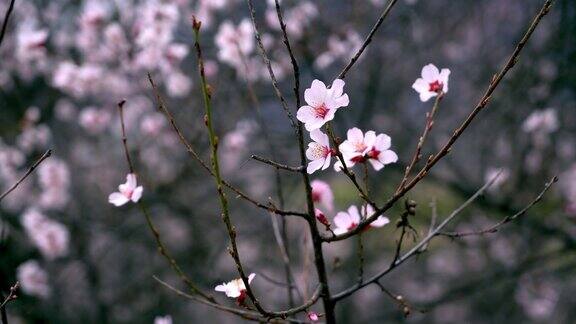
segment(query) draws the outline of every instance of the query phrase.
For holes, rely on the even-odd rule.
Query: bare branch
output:
[[[272,166],[276,168],[276,169],[280,169],[293,172],[297,172],[300,173],[304,168],[303,166],[297,167],[292,167],[285,164],[283,164],[261,157],[257,155],[251,155],[251,158],[255,160]]]
[[[9,20],[14,8],[15,0],[11,0],[11,1],[7,10],[4,18],[2,27],[0,31],[0,47],[3,41],[7,28]]]
[[[544,188],[540,193],[531,203],[526,206],[516,214],[507,216],[503,219],[495,224],[487,228],[480,230],[476,231],[462,232],[439,232],[435,235],[444,236],[452,238],[461,238],[469,236],[476,236],[480,235],[496,233],[500,227],[516,219],[525,215],[529,209],[540,201],[553,184],[557,182],[558,178],[555,176],[547,183]]]
[[[456,209],[432,231],[423,239],[411,249],[399,258],[388,267],[375,275],[360,285],[357,284],[333,296],[333,300],[337,301],[349,296],[358,290],[379,279],[403,263],[411,257],[420,253],[423,247],[431,240],[458,215],[470,205],[494,183],[500,174],[500,172],[488,182],[466,201]],[[523,215],[541,199],[543,195],[555,181],[554,182],[555,176],[551,181],[546,184],[543,191],[539,194],[537,198],[515,215]]]
[[[37,160],[34,163],[27,171],[22,177],[0,196],[0,201],[1,201],[9,194],[17,188],[28,176],[32,174],[37,167],[46,159],[51,156],[53,150],[49,149]]]
[[[347,73],[351,68],[358,60],[364,51],[371,42],[375,34],[378,30],[391,10],[394,5],[396,4],[397,0],[390,0],[384,10],[375,24],[367,36],[362,45],[356,53],[351,59],[350,61],[339,74],[337,77],[339,79],[344,79]]]

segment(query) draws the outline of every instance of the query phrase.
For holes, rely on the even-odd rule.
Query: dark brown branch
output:
[[[403,313],[405,317],[409,316],[412,310],[412,308],[409,303],[405,300],[403,296],[399,295],[397,295],[386,289],[378,280],[373,283],[375,284],[380,288],[383,293],[389,297],[396,303]]]
[[[534,19],[506,63],[502,70],[493,77],[487,89],[477,105],[468,116],[456,130],[443,147],[427,161],[425,165],[412,180],[407,183],[400,191],[396,193],[380,208],[372,215],[353,229],[341,235],[334,237],[324,237],[324,241],[329,242],[342,240],[355,235],[360,232],[379,216],[390,208],[427,175],[430,170],[445,156],[449,153],[453,145],[472,122],[481,110],[486,107],[493,93],[504,77],[508,72],[516,63],[522,50],[533,33],[535,29],[541,20],[550,10],[553,0],[547,0],[543,5],[541,9]]]
[[[22,177],[0,196],[0,201],[1,201],[9,194],[17,188],[28,176],[32,174],[37,167],[46,159],[51,156],[53,150],[49,149],[37,160],[34,163],[27,171]]]
[[[280,169],[293,172],[300,172],[305,168],[301,166],[299,167],[292,167],[287,165],[272,161],[272,160],[261,157],[257,155],[251,155],[251,158],[255,160],[272,166],[276,168],[276,169]]]
[[[4,17],[2,28],[0,32],[0,47],[4,39],[8,24],[10,18],[14,8],[15,0],[11,0],[11,1]]]
[[[350,69],[358,60],[364,51],[371,42],[375,34],[378,30],[391,10],[394,5],[396,4],[397,0],[390,0],[384,10],[375,24],[367,36],[362,45],[356,53],[351,59],[350,61],[339,74],[337,77],[339,79],[344,79],[347,73]]]
[[[9,302],[16,299],[17,298],[17,294],[16,293],[19,288],[19,282],[17,281],[14,285],[10,287],[8,296],[4,298],[3,302],[0,305],[0,309],[4,309],[4,308],[7,304]]]
[[[543,190],[540,193],[533,201],[518,212],[516,214],[507,216],[505,218],[491,226],[482,230],[465,232],[439,232],[435,235],[444,236],[452,238],[461,238],[469,236],[476,236],[480,235],[496,233],[500,227],[508,223],[513,221],[518,218],[524,216],[531,207],[538,203],[542,199],[544,195],[554,183],[558,181],[558,177],[553,177],[545,186]]]

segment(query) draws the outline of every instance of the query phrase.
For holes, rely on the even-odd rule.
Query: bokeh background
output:
[[[298,165],[297,141],[276,97],[254,42],[246,2],[237,0],[74,0],[18,0],[0,54],[0,183],[4,189],[13,184],[35,158],[51,147],[55,152],[34,175],[1,203],[0,289],[5,296],[11,283],[27,277],[34,282],[20,290],[18,299],[7,306],[10,323],[152,323],[157,316],[170,314],[175,323],[239,323],[240,319],[182,298],[158,284],[152,275],[185,289],[160,255],[142,214],[133,204],[117,208],[106,202],[128,171],[122,150],[117,102],[126,98],[126,122],[130,147],[149,208],[165,242],[187,274],[207,290],[238,275],[226,250],[227,236],[220,218],[214,182],[187,154],[158,110],[145,73],[150,72],[187,137],[206,160],[209,155],[190,19],[194,13],[203,23],[202,41],[213,98],[217,132],[221,138],[220,155],[225,178],[261,201],[277,200],[273,169],[250,159],[251,153]],[[530,202],[554,174],[560,181],[528,214],[490,235],[461,239],[436,238],[427,251],[384,278],[381,284],[410,301],[414,312],[405,320],[399,308],[373,284],[337,305],[337,313],[341,323],[457,323],[540,322],[569,323],[576,319],[575,279],[576,151],[576,4],[569,0],[557,0],[550,14],[541,22],[518,63],[494,94],[490,104],[457,143],[452,151],[408,197],[418,202],[417,215],[412,220],[421,237],[427,233],[434,201],[440,219],[446,216],[502,168],[498,183],[455,221],[451,230],[481,229],[517,211]],[[411,86],[427,63],[451,69],[450,89],[442,102],[424,156],[437,150],[474,106],[492,77],[500,69],[543,2],[539,0],[432,1],[399,0],[363,57],[347,75],[345,90],[352,102],[335,117],[335,131],[343,137],[347,129],[355,126],[389,134],[400,161],[370,175],[371,191],[380,203],[393,192],[413,151],[432,102],[422,103]],[[315,78],[330,83],[359,46],[386,3],[382,0],[282,1],[288,29],[301,70],[302,92]],[[252,286],[270,308],[287,308],[286,289],[273,283],[284,279],[282,260],[274,239],[270,215],[229,194],[240,250],[247,271],[258,273]],[[295,113],[290,60],[283,45],[272,3],[257,0],[257,19],[283,91]],[[316,283],[305,222],[289,217],[287,224],[290,252],[299,287],[310,295]],[[352,285],[357,273],[356,239],[324,245],[333,293]],[[387,214],[392,224],[364,235],[368,274],[389,265],[399,233],[394,224],[402,210],[400,203]],[[361,202],[346,177],[330,169],[312,176],[329,183],[334,191],[336,211]],[[304,192],[300,177],[282,172],[282,188],[287,209],[304,210]],[[25,220],[45,216],[60,241],[55,247],[35,237]],[[241,55],[231,55],[224,36],[232,28],[241,44]],[[1,1],[0,12],[5,13],[9,0]]]

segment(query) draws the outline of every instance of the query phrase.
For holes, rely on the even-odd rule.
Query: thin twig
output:
[[[222,218],[227,230],[230,241],[230,245],[228,251],[232,257],[236,265],[237,270],[246,288],[246,293],[258,311],[262,314],[271,317],[272,313],[269,312],[262,307],[259,301],[256,297],[249,283],[247,275],[241,262],[236,240],[236,231],[234,226],[231,221],[227,198],[223,189],[223,184],[220,172],[219,160],[217,151],[218,149],[218,139],[214,129],[212,115],[211,96],[206,79],[202,54],[202,50],[200,44],[200,32],[201,22],[197,20],[193,16],[193,28],[195,39],[195,46],[198,63],[203,98],[205,110],[205,123],[208,131],[211,149],[211,164],[220,204],[221,206]]]
[[[261,321],[263,322],[268,321],[272,323],[280,323],[279,321],[265,317],[262,317],[261,314],[254,312],[230,307],[211,302],[186,293],[176,288],[155,276],[152,276],[155,280],[170,290],[183,297],[202,303],[227,312],[241,316],[254,321]],[[303,322],[287,317],[304,311],[311,306],[319,299],[320,289],[318,288],[308,303],[298,307],[289,310],[283,313],[282,316],[278,316],[284,320],[293,323],[301,323]]]
[[[2,28],[0,32],[0,47],[2,43],[4,39],[4,38],[7,28],[9,20],[14,8],[15,0],[11,0],[11,1],[4,17]]]
[[[293,172],[297,172],[300,173],[304,168],[303,166],[297,167],[288,166],[288,165],[275,162],[269,159],[264,158],[257,155],[251,155],[251,158],[255,160],[272,166],[276,168],[276,169],[280,169]]]
[[[17,298],[17,294],[16,293],[19,288],[20,285],[18,281],[14,284],[14,285],[10,287],[8,296],[6,297],[0,305],[0,309],[3,309],[6,305],[9,302],[16,299]]]
[[[408,180],[411,172],[414,167],[418,162],[421,158],[421,151],[425,141],[434,124],[434,117],[437,110],[440,102],[444,96],[444,92],[440,92],[436,97],[436,98],[431,111],[426,114],[426,121],[423,132],[418,142],[412,158],[408,166],[406,167],[404,175],[396,191],[397,192],[401,191]]]
[[[520,217],[524,216],[531,207],[536,204],[542,199],[544,195],[554,183],[558,181],[558,179],[555,175],[548,183],[547,182],[544,188],[540,193],[533,201],[518,212],[512,215],[509,215],[500,221],[489,227],[481,230],[476,231],[462,232],[439,232],[435,234],[439,236],[444,236],[452,238],[460,238],[470,236],[475,236],[494,233],[498,231],[500,227]]]
[[[53,150],[49,149],[37,160],[34,163],[20,179],[15,183],[6,191],[1,195],[0,196],[0,201],[1,201],[9,194],[17,188],[28,176],[32,174],[37,167],[46,159],[51,156]]]
[[[295,131],[297,131],[297,122],[289,108],[287,103],[280,89],[274,72],[272,68],[271,63],[265,48],[263,44],[259,30],[256,22],[255,13],[255,9],[253,5],[252,0],[246,0],[250,11],[250,15],[254,29],[255,36],[260,53],[263,60],[266,66],[276,95],[280,101],[283,108],[290,121],[291,124]]]
[[[535,29],[541,20],[550,10],[553,0],[547,0],[533,20],[529,27],[511,55],[502,70],[493,77],[487,89],[477,105],[468,116],[454,132],[445,145],[435,154],[431,157],[413,179],[406,184],[402,190],[392,196],[382,207],[378,209],[369,217],[353,229],[343,234],[333,237],[322,237],[325,242],[339,241],[355,235],[363,230],[373,221],[394,205],[400,199],[427,175],[432,168],[444,157],[451,151],[453,145],[471,123],[481,110],[487,106],[493,93],[504,77],[508,72],[516,63],[522,50],[533,33]]]
[[[500,174],[500,172],[488,182],[466,201],[456,209],[443,221],[439,225],[417,244],[411,249],[386,268],[367,280],[361,285],[355,285],[333,296],[336,301],[340,300],[349,296],[360,289],[371,283],[379,279],[403,263],[411,257],[420,253],[425,245],[436,236],[458,215],[471,204],[491,186],[496,180]],[[551,181],[547,183],[542,191],[535,200],[530,203],[516,215],[522,215],[525,213],[539,201],[545,192],[549,189],[551,184],[554,183],[555,176]]]
[[[356,53],[351,59],[350,61],[339,74],[337,77],[339,79],[344,79],[347,73],[350,69],[358,60],[364,51],[371,42],[375,34],[378,30],[391,10],[394,5],[396,4],[397,0],[390,0],[384,10],[381,14],[379,18],[369,33],[361,46]]]

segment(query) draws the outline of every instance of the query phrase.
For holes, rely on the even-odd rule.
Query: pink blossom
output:
[[[246,297],[246,287],[242,279],[238,278],[226,283],[221,283],[223,284],[215,286],[215,291],[224,292],[226,296],[232,298],[236,298],[239,304],[243,304]],[[249,285],[254,278],[256,274],[252,273],[247,277]]]
[[[311,174],[320,169],[325,170],[330,166],[331,158],[333,151],[330,147],[328,136],[318,129],[309,132],[311,137],[314,142],[309,143],[306,153],[307,158],[312,161],[308,164],[307,168],[307,172]]]
[[[215,42],[219,50],[218,53],[218,58],[222,61],[234,66],[241,65],[243,64],[243,57],[248,55],[254,50],[254,37],[252,25],[248,19],[244,19],[237,27],[232,22],[226,21],[221,24],[215,37]]]
[[[551,133],[557,130],[559,126],[558,121],[556,110],[552,108],[548,108],[540,111],[535,111],[529,115],[527,119],[523,122],[522,128],[525,132],[530,133],[541,133],[546,134]]]
[[[333,81],[331,88],[327,88],[323,82],[318,80],[314,80],[310,88],[306,89],[304,95],[307,105],[300,107],[297,113],[297,119],[305,124],[306,130],[311,131],[320,128],[327,122],[333,119],[337,110],[342,107],[348,106],[349,102],[348,95],[343,93],[345,82],[339,78]]]
[[[143,186],[137,186],[137,182],[136,175],[131,173],[126,176],[126,183],[119,185],[119,192],[115,192],[109,195],[109,203],[110,203],[118,207],[123,205],[131,201],[135,203],[138,202],[142,195],[143,190]]]
[[[326,182],[319,180],[314,180],[311,182],[312,192],[312,196],[314,203],[318,203],[323,205],[327,210],[332,211],[333,209],[333,195],[332,191],[330,187]]]
[[[434,64],[428,64],[422,68],[422,73],[421,71],[422,78],[418,78],[411,87],[415,90],[420,94],[420,101],[425,102],[431,98],[438,95],[440,93],[448,93],[448,79],[450,74],[450,70],[445,68],[440,71],[438,69]]]
[[[355,205],[353,205],[348,208],[347,212],[342,211],[337,213],[334,219],[334,223],[336,227],[333,232],[338,235],[343,234],[357,227],[361,221],[360,213]],[[388,217],[380,216],[370,224],[370,227],[381,227],[389,223]],[[370,206],[363,206],[362,210],[364,218],[371,216],[374,212],[374,209]]]
[[[48,283],[48,276],[45,270],[41,268],[37,261],[30,260],[20,265],[19,265],[16,271],[18,280],[20,283],[23,292],[30,295],[45,298],[50,295],[50,287]]]
[[[21,59],[27,61],[31,60],[35,60],[43,58],[46,54],[46,47],[45,47],[48,37],[48,30],[44,29],[40,30],[21,30],[17,35],[17,56]]]
[[[89,107],[84,109],[83,109],[79,116],[79,124],[83,127],[89,132],[93,134],[97,134],[102,132],[108,127],[111,116],[109,112],[102,109],[98,109],[94,107]]]
[[[364,134],[359,128],[353,128],[347,131],[347,140],[340,144],[339,149],[343,156],[346,163],[347,167],[351,167],[358,163],[362,163],[369,162],[373,167],[377,171],[381,170],[385,165],[394,163],[398,160],[398,156],[394,151],[390,150],[391,144],[391,138],[385,134],[376,135],[375,131],[368,131]],[[334,166],[336,171],[340,171],[342,165],[339,160]]]
[[[63,225],[46,217],[46,216],[34,209],[28,209],[22,216],[22,223],[26,232],[34,244],[40,251],[43,256],[49,260],[52,260],[67,255],[69,248],[69,233],[67,228]]]
[[[161,131],[165,125],[166,121],[163,115],[159,113],[153,113],[155,114],[150,114],[143,117],[140,124],[140,129],[143,134],[151,136],[157,136]]]

